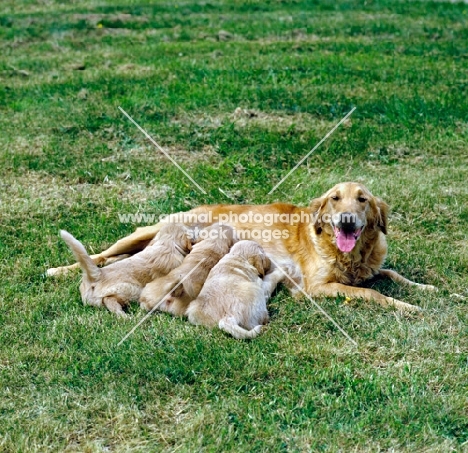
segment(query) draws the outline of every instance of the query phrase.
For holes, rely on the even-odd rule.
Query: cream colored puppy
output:
[[[261,246],[255,242],[243,240],[234,245],[229,254],[222,258],[210,273],[197,299],[190,303],[186,311],[189,321],[194,324],[210,327],[218,327],[238,339],[248,339],[255,338],[260,332],[263,324],[267,323],[269,319],[266,303],[279,282],[283,280],[286,274],[278,268],[267,274],[272,267],[271,262]],[[262,275],[266,275],[262,281]]]
[[[182,224],[167,224],[161,229],[152,245],[131,257],[102,268],[97,267],[81,243],[66,231],[61,230],[61,236],[73,253],[83,272],[83,277],[80,288],[83,303],[95,306],[105,306],[110,311],[120,316],[126,317],[123,307],[131,301],[138,299],[143,288],[146,284],[154,279],[167,274],[182,263],[185,256],[190,252],[192,245],[187,229]]]
[[[233,227],[215,224],[194,234],[199,242],[193,246],[191,253],[185,258],[182,264],[167,275],[159,278],[146,285],[141,294],[140,299],[141,307],[149,311],[157,306],[158,310],[167,312],[177,315],[184,315],[189,303],[198,296],[209,273],[222,257],[226,255],[237,240]]]

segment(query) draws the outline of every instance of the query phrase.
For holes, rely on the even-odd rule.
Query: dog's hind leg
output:
[[[123,311],[122,305],[119,302],[117,298],[113,297],[104,297],[103,299],[103,303],[109,311],[115,314],[120,317],[125,318],[129,316]]]
[[[53,276],[64,275],[71,271],[76,269],[80,269],[80,263],[76,263],[68,266],[63,266],[55,268],[49,268],[46,272],[47,277]],[[111,264],[111,262],[119,261],[120,260],[128,257],[131,255],[126,255],[114,256],[110,258],[106,258],[101,254],[94,255],[90,255],[91,260],[97,265],[102,265]]]
[[[130,235],[119,240],[109,248],[98,254],[92,255],[90,257],[96,265],[105,265],[111,262],[108,260],[118,261],[143,250],[151,241],[159,231],[163,225],[161,222],[155,225],[137,228],[135,232]],[[46,271],[46,276],[54,276],[66,274],[71,270],[77,269],[81,266],[77,263],[73,264],[73,265],[51,268]]]
[[[415,286],[423,290],[432,291],[437,291],[437,288],[435,286],[422,284],[414,282],[402,276],[395,271],[387,269],[380,269],[379,274],[381,276],[389,278],[394,282],[411,286]]]
[[[224,317],[219,321],[218,326],[220,329],[228,333],[237,339],[252,339],[256,337],[261,331],[262,327],[261,325],[255,326],[252,330],[247,330],[238,325],[237,321],[232,317]]]

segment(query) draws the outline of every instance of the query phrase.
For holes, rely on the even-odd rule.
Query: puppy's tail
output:
[[[83,245],[69,233],[65,230],[61,230],[60,234],[62,238],[66,243],[73,253],[75,257],[83,271],[88,277],[90,281],[96,282],[100,279],[101,275],[101,271],[96,265],[91,258],[87,253]]]
[[[247,330],[238,325],[237,321],[232,317],[223,317],[219,322],[218,327],[222,330],[228,333],[237,339],[252,339],[256,337],[261,331],[262,327],[261,325],[255,326],[252,330]]]

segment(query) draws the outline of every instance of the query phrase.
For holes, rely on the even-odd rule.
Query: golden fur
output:
[[[186,315],[191,323],[208,327],[218,327],[238,339],[249,339],[254,338],[260,333],[262,326],[268,322],[269,318],[266,302],[277,285],[284,277],[284,273],[278,269],[262,278],[271,269],[271,262],[260,245],[255,242],[243,240],[234,245],[228,255],[224,256],[211,271],[197,299],[191,302],[186,311]]]
[[[383,306],[393,306],[401,310],[418,311],[417,307],[383,295],[374,290],[355,286],[374,276],[384,276],[403,284],[416,285],[423,289],[431,290],[436,289],[429,285],[421,285],[406,279],[394,271],[381,269],[387,253],[386,238],[388,205],[373,195],[361,183],[347,182],[335,186],[320,197],[313,200],[309,207],[297,207],[291,204],[277,203],[266,205],[224,205],[202,206],[188,212],[195,215],[211,214],[211,222],[217,222],[220,215],[251,213],[261,215],[304,215],[313,217],[313,222],[295,221],[284,222],[279,219],[268,225],[236,220],[225,222],[235,229],[242,240],[242,232],[253,232],[257,230],[268,232],[280,231],[282,234],[269,241],[262,237],[255,239],[278,264],[297,265],[302,273],[304,290],[311,296],[335,296],[340,295],[374,301]],[[131,235],[122,239],[105,251],[92,257],[96,263],[105,263],[107,259],[141,250],[159,230],[163,223],[157,225],[139,228]],[[343,213],[349,213],[355,216],[357,225],[361,228],[359,237],[355,240],[355,244],[350,252],[343,252],[338,248],[337,239],[346,250],[353,245],[349,235],[345,237],[337,236],[333,225],[323,220],[324,215],[339,215]],[[65,271],[70,267],[53,270],[51,274]]]
[[[217,223],[203,230],[208,237],[195,244],[190,254],[186,256],[182,264],[167,275],[156,279],[146,285],[141,294],[140,299],[140,306],[147,310],[151,310],[158,305],[158,309],[178,315],[184,314],[188,304],[198,296],[209,273],[222,257],[228,253],[233,244],[237,241],[233,228],[229,226],[222,226]]]
[[[168,224],[161,229],[152,245],[147,247],[142,251],[122,261],[116,262],[104,268],[98,268],[88,255],[82,244],[66,231],[61,231],[61,235],[77,259],[83,271],[83,276],[80,288],[83,303],[96,306],[106,306],[108,310],[120,316],[126,316],[123,307],[132,300],[138,300],[142,289],[149,282],[168,273],[173,269],[181,264],[186,254],[191,250],[192,246],[186,227],[176,224]]]

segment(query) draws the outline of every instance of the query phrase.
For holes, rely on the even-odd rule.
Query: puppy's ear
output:
[[[192,245],[194,245],[202,241],[203,240],[200,233],[204,228],[205,230],[205,226],[201,224],[195,224],[190,230],[190,237]]]
[[[388,216],[389,208],[388,204],[379,198],[375,197],[370,199],[371,212],[369,222],[371,227],[380,229],[384,234],[387,234],[388,222]]]
[[[326,202],[326,198],[320,197],[322,198],[316,198],[311,201],[310,206],[312,213],[312,222],[315,230],[318,235],[322,232],[322,220],[323,210]]]
[[[231,227],[227,225],[223,225],[220,230],[220,232],[223,231],[225,235],[228,239],[230,246],[234,245],[238,240],[237,236],[234,229]]]
[[[271,268],[272,264],[270,258],[265,254],[263,257],[263,264],[264,272],[263,276],[269,272]]]
[[[183,285],[179,285],[171,292],[171,296],[176,297],[181,297],[183,295],[184,291]]]
[[[190,252],[192,249],[193,243],[193,239],[190,234],[186,234],[185,236],[186,240],[185,245],[186,250],[188,250]]]
[[[240,240],[236,232],[236,229],[235,231],[233,227],[232,229],[232,245],[236,244]]]
[[[264,277],[266,273],[267,273],[271,266],[271,262],[269,258],[263,253],[259,254],[253,255],[249,258],[249,263],[255,267],[261,277]]]

